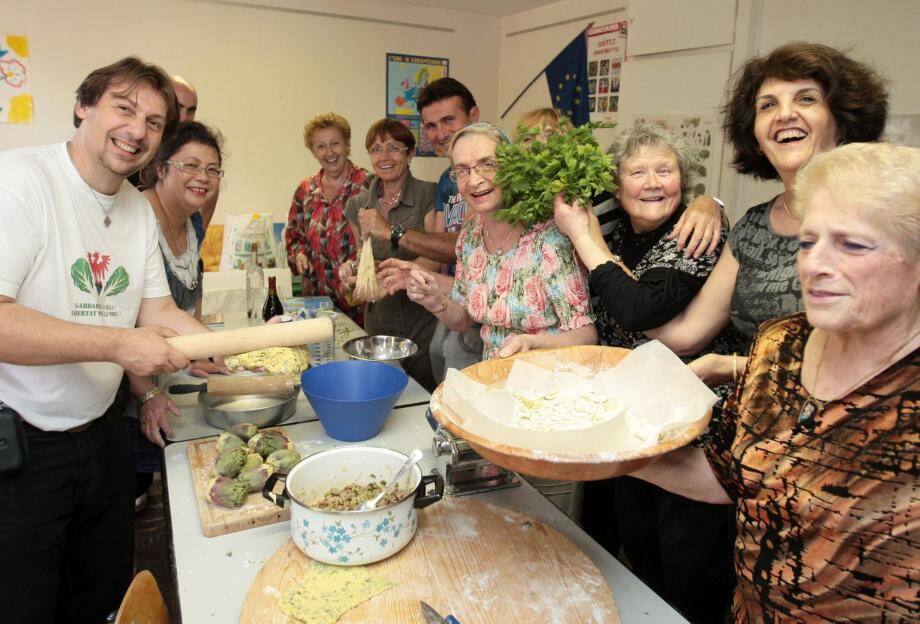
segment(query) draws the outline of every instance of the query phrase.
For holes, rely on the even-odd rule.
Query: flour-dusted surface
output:
[[[612,592],[593,563],[567,538],[529,516],[466,498],[447,498],[419,512],[419,531],[411,543],[397,555],[367,567],[373,573],[396,581],[399,585],[345,613],[339,621],[343,624],[368,623],[403,624],[424,622],[418,605],[421,599],[443,614],[452,613],[464,624],[530,624],[534,622],[553,624],[618,624],[620,620]],[[310,561],[290,540],[267,561],[250,588],[242,609],[241,624],[289,624],[288,618],[278,607],[278,595],[300,581]]]
[[[263,497],[261,491],[249,494],[244,505],[238,508],[226,508],[214,504],[206,500],[207,484],[214,477],[211,473],[217,455],[215,437],[190,442],[188,448],[190,467],[203,535],[211,537],[289,520],[290,516],[290,507],[280,508]],[[284,431],[278,428],[273,430]]]

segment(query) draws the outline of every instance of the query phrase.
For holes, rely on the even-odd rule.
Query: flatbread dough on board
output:
[[[284,592],[279,601],[279,606],[283,612],[301,622],[312,624],[333,624],[338,621],[342,614],[398,584],[384,577],[372,573],[363,566],[343,567],[324,564],[317,562],[310,562],[305,568],[305,573],[299,582]]]

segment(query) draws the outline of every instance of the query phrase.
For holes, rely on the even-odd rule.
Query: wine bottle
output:
[[[282,315],[284,311],[282,303],[277,293],[276,280],[276,276],[269,276],[268,280],[268,294],[265,300],[262,311],[262,318],[267,323],[272,317]]]
[[[261,294],[264,282],[264,273],[258,261],[258,243],[254,241],[251,245],[251,255],[249,263],[246,269],[245,281],[246,295],[246,304],[248,323],[251,325],[255,322],[259,315],[257,306],[261,298]]]

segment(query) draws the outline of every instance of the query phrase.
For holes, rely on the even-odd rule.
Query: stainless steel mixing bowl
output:
[[[352,359],[392,363],[397,363],[415,354],[418,350],[418,346],[411,340],[406,338],[382,335],[357,337],[344,343],[342,347],[346,354]]]
[[[299,388],[288,392],[268,394],[216,396],[205,393],[199,395],[198,400],[203,412],[205,421],[213,427],[223,430],[235,424],[244,423],[251,423],[260,428],[279,424],[290,418],[295,412]]]

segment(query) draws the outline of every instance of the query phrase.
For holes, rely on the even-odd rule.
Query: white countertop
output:
[[[211,538],[202,535],[187,452],[188,441],[169,445],[165,448],[165,472],[181,617],[185,624],[212,622],[224,624],[238,620],[248,588],[266,560],[289,539],[289,524],[285,522]],[[473,496],[478,499],[527,514],[551,526],[571,540],[595,563],[611,587],[624,624],[642,622],[658,624],[685,623],[684,619],[532,487],[525,483],[518,487]],[[425,418],[426,405],[394,409],[381,433],[364,444],[391,448],[407,454],[417,447],[425,452],[420,466],[426,474],[437,464],[431,450],[432,432]],[[327,437],[319,421],[284,426],[300,453],[306,455],[346,444]]]
[[[173,395],[168,395],[182,412],[181,418],[168,413],[169,421],[175,435],[168,437],[171,442],[176,442],[217,435],[223,431],[209,425],[204,419],[201,408],[197,401],[198,394]],[[397,400],[395,408],[428,403],[430,395],[417,381],[409,376],[409,384]],[[317,416],[302,392],[298,393],[296,413],[282,424],[287,425],[318,420]],[[363,329],[343,313],[339,313],[336,325],[346,327],[348,331],[348,339],[366,334]],[[165,386],[176,384],[199,384],[205,381],[200,378],[193,377],[183,372],[170,376]],[[246,326],[245,314],[227,314],[225,318],[225,326],[216,330],[219,331]],[[335,360],[345,360],[349,358],[341,348],[344,340],[336,339]]]
[[[172,442],[178,442],[218,435],[223,431],[213,427],[205,421],[201,408],[197,402],[198,394],[170,395],[170,397],[181,410],[182,418],[169,414],[168,416],[174,435],[167,438]],[[407,406],[427,405],[431,395],[410,376],[409,382],[406,388],[397,400],[395,407],[399,408]],[[294,424],[317,421],[317,415],[301,391],[297,396],[296,413],[281,425],[286,427]],[[183,383],[203,383],[202,379],[180,373],[170,378],[170,384]]]

